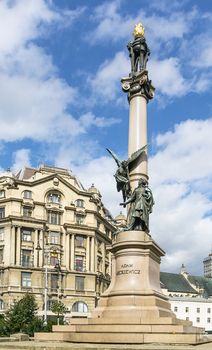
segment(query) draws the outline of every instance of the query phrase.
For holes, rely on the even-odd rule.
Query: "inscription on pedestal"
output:
[[[122,264],[121,267],[122,269],[117,271],[116,275],[120,276],[119,275],[135,274],[140,274],[141,272],[142,271],[138,269],[134,269],[133,266],[133,264]]]

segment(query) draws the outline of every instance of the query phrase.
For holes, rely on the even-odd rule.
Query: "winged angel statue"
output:
[[[114,159],[118,167],[118,168],[114,176],[116,180],[117,188],[117,192],[122,191],[123,201],[126,202],[124,201],[132,195],[132,193],[130,184],[129,173],[130,171],[136,163],[136,162],[144,151],[146,149],[147,145],[146,145],[135,152],[134,152],[128,160],[125,160],[121,161],[113,151],[107,148],[107,150],[111,155]]]

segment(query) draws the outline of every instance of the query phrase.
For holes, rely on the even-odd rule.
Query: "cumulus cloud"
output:
[[[162,268],[168,270],[175,271],[184,263],[188,265],[190,271],[198,271],[199,275],[203,272],[201,262],[208,252],[208,248],[211,243],[212,221],[211,217],[212,209],[212,194],[211,190],[212,176],[212,169],[209,150],[212,146],[210,132],[212,125],[212,119],[205,120],[188,120],[175,126],[174,130],[157,136],[155,141],[157,146],[157,151],[155,155],[150,158],[150,177],[156,204],[151,219],[151,231],[153,236],[167,252],[167,256],[163,260]]]
[[[88,81],[91,87],[94,98],[98,98],[98,102],[103,103],[103,104],[108,102],[114,100],[118,103],[117,97],[120,92],[121,88],[120,81],[121,77],[127,76],[130,68],[129,64],[130,64],[129,60],[123,52],[118,52],[111,60],[107,60],[101,65],[96,73],[94,77],[90,77]]]
[[[169,97],[176,96],[181,96],[188,92],[190,88],[190,83],[185,80],[180,70],[180,64],[178,59],[174,57],[172,57],[162,60],[156,60],[152,59],[149,63],[149,69],[150,75],[154,80],[154,84],[157,90],[160,93]]]
[[[12,170],[15,174],[18,170],[19,171],[25,167],[26,166],[31,166],[30,157],[30,153],[31,153],[30,149],[20,149],[13,153],[14,164],[13,162]]]

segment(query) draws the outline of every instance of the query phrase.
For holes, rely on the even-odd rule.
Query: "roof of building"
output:
[[[193,288],[191,286],[184,276],[180,274],[169,273],[165,272],[161,272],[160,275],[160,279],[162,283],[168,291],[172,292],[191,293],[197,294],[197,291]]]
[[[190,276],[189,274],[188,279],[189,281],[198,288],[203,290],[203,296],[207,298],[208,297],[212,297],[212,278],[208,278],[200,276]]]

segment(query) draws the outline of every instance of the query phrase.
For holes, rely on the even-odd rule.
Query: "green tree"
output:
[[[51,311],[57,315],[57,323],[59,326],[60,322],[60,317],[63,318],[65,313],[67,312],[67,309],[65,305],[60,301],[54,301],[51,307]]]
[[[37,306],[34,295],[27,293],[23,298],[19,300],[15,300],[13,304],[10,309],[6,312],[5,319],[6,326],[8,333],[12,334],[13,333],[21,332],[29,334],[31,336],[37,331],[41,330],[43,326],[43,322],[36,315],[38,307]]]

